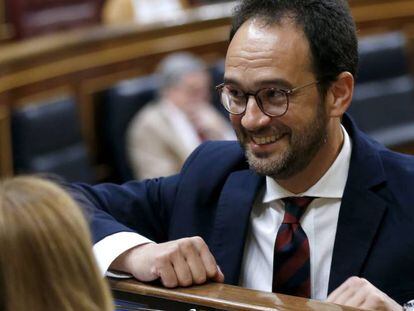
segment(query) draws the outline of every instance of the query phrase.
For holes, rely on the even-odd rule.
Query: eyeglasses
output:
[[[250,96],[254,97],[259,108],[266,115],[272,117],[281,117],[287,112],[289,105],[289,96],[299,90],[319,83],[319,81],[315,81],[310,83],[287,90],[275,88],[264,88],[259,90],[255,93],[246,93],[238,89],[224,83],[223,83],[215,87],[218,92],[221,102],[225,108],[230,114],[237,115],[245,114],[248,100]]]

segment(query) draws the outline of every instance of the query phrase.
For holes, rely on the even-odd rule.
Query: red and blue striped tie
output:
[[[307,207],[314,198],[310,197],[293,197],[283,199],[285,206],[285,213],[283,221],[278,231],[275,244],[274,253],[273,284],[272,291],[278,293],[303,297],[310,298],[311,289],[310,276],[310,256],[308,239],[299,222]]]

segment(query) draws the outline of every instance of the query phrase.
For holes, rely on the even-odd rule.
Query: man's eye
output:
[[[268,89],[267,91],[266,89],[265,96],[268,98],[274,98],[283,97],[283,93],[280,92],[280,91],[273,89]]]
[[[230,96],[237,98],[241,98],[244,97],[244,93],[241,91],[237,89],[229,89],[228,91]]]

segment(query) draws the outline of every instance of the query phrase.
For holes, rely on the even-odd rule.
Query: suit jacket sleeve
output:
[[[108,184],[102,184],[94,186],[83,184],[75,184],[69,185],[69,191],[75,199],[81,205],[85,212],[91,228],[94,243],[109,235],[123,231],[136,232],[156,242],[161,242],[166,241],[168,229],[168,221],[171,210],[174,203],[177,184],[179,180],[179,176],[171,176],[171,177],[147,180],[141,182],[133,181],[122,185]]]
[[[89,222],[94,243],[109,235],[119,232],[136,232],[149,239],[158,243],[167,241],[169,233],[169,226],[183,172],[179,174],[167,177],[145,180],[140,182],[133,181],[120,185],[106,183],[93,186],[85,184],[75,184],[65,185],[67,189],[84,210]],[[184,172],[201,152],[205,145],[196,149],[188,159],[183,169]]]

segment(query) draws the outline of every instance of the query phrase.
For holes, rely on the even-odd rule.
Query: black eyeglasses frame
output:
[[[254,93],[249,93],[251,92],[245,93],[243,91],[245,103],[243,112],[236,113],[229,110],[223,102],[222,97],[223,88],[226,86],[226,83],[222,83],[216,86],[215,88],[218,93],[221,102],[224,107],[230,114],[235,115],[241,115],[246,112],[248,100],[250,96],[253,96],[260,110],[266,115],[270,117],[280,117],[286,114],[288,110],[289,106],[289,97],[294,93],[299,90],[310,86],[319,84],[321,81],[314,81],[304,85],[295,87],[291,89],[267,88],[263,88],[258,90]],[[283,113],[275,115],[267,113],[263,107],[263,104],[259,96],[256,96],[260,93],[266,90],[272,90],[281,93],[285,96],[286,100],[286,107]]]

